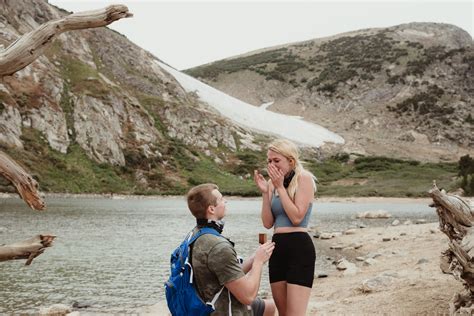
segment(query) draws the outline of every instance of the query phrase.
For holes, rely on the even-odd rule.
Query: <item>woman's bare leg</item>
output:
[[[293,314],[288,314],[286,313],[287,307],[287,282],[285,281],[278,281],[280,282],[275,282],[270,284],[271,286],[272,294],[278,313],[279,316],[284,316],[288,315],[289,316]]]
[[[311,292],[311,288],[294,284],[287,284],[286,315],[297,316],[305,316]]]

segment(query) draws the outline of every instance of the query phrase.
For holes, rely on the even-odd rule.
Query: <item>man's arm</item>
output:
[[[262,269],[264,263],[268,261],[272,253],[275,246],[273,242],[267,242],[259,247],[256,252],[254,256],[252,264],[250,269],[246,275],[238,279],[229,282],[225,284],[226,288],[243,304],[250,305],[256,297],[257,295],[260,284]]]
[[[249,272],[252,267],[255,255],[254,253],[253,255],[248,258],[243,262],[242,267],[243,272],[245,273]]]

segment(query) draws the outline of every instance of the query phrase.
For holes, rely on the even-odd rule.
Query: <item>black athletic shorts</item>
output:
[[[311,288],[313,283],[315,266],[316,254],[313,242],[308,233],[304,232],[294,232],[290,233],[278,233],[273,235],[272,240],[275,244],[275,248],[269,262],[269,273],[270,283],[282,281],[286,281],[287,283],[299,285]]]

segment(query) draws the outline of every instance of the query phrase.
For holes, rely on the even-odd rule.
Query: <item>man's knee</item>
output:
[[[276,306],[273,299],[265,299],[264,302],[265,306],[264,311],[264,316],[274,316],[276,310]]]
[[[267,299],[263,300],[263,299],[257,297],[252,303],[251,306],[253,313],[254,316],[272,316],[275,314],[276,308],[275,304],[273,300],[274,299]]]

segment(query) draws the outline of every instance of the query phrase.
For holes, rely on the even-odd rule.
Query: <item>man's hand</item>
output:
[[[254,263],[258,263],[263,264],[269,260],[272,254],[275,247],[275,243],[270,241],[268,241],[257,248],[257,249],[254,256]]]

